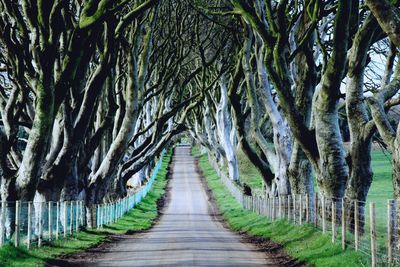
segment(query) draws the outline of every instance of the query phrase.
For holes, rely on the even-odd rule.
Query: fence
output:
[[[320,194],[306,195],[290,195],[268,198],[264,196],[248,196],[244,194],[240,187],[227,177],[225,173],[221,172],[215,161],[210,160],[210,163],[214,168],[226,187],[243,208],[254,212],[264,216],[272,220],[287,220],[299,225],[305,224],[312,225],[331,237],[332,243],[341,244],[343,250],[350,248],[360,252],[366,255],[366,263],[372,266],[400,266],[400,244],[398,224],[399,218],[395,218],[399,207],[395,200],[387,200],[386,203],[380,202],[364,202],[348,199],[330,199],[325,197]]]
[[[13,244],[16,246],[25,246],[29,249],[34,245],[39,247],[47,242],[70,236],[77,232],[86,225],[85,210],[84,200],[77,200],[78,201],[48,202],[26,202],[18,201],[10,202],[2,201],[0,209],[0,246],[7,244]],[[100,228],[107,224],[114,223],[144,198],[150,190],[161,166],[165,151],[163,151],[159,160],[147,184],[134,194],[113,202],[96,205],[96,217],[97,227]]]
[[[96,214],[97,228],[101,228],[105,225],[110,224],[116,222],[120,218],[128,211],[134,208],[137,203],[141,202],[144,197],[148,194],[151,189],[159,170],[160,170],[162,164],[162,160],[165,154],[165,151],[163,151],[160,159],[155,167],[154,171],[152,172],[151,177],[146,185],[141,189],[135,193],[131,195],[117,201],[109,203],[99,204],[96,207]]]

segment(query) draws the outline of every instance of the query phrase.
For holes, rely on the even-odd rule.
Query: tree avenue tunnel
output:
[[[330,224],[333,243],[337,241],[340,227],[342,250],[352,245],[355,251],[364,250],[375,266],[380,253],[383,263],[400,263],[400,217],[397,212],[400,198],[400,133],[398,112],[400,83],[399,44],[399,1],[377,0],[285,0],[277,1],[253,0],[94,0],[18,1],[0,0],[0,199],[0,246],[12,244],[30,249],[33,243],[39,247],[53,239],[85,229],[95,229],[115,222],[135,207],[150,191],[165,157],[172,148],[184,140],[208,156],[227,187],[245,209],[276,219],[275,208],[300,223],[305,219],[325,233]],[[171,200],[157,227],[140,237],[121,242],[111,253],[98,258],[98,264],[126,263],[127,258],[116,250],[125,245],[139,264],[144,256],[152,254],[150,247],[159,248],[152,265],[255,265],[272,264],[221,226],[210,210],[205,191],[194,168],[194,160],[187,147],[178,147],[172,165]],[[307,263],[318,265],[312,256],[304,256]],[[175,260],[166,262],[163,255],[169,255]]]

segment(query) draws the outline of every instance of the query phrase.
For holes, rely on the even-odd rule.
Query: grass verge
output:
[[[152,189],[149,193],[135,208],[130,211],[115,224],[109,225],[100,230],[83,230],[68,239],[61,240],[52,242],[40,248],[34,248],[28,251],[24,246],[16,248],[10,245],[0,248],[0,266],[44,266],[47,261],[61,256],[62,255],[80,252],[92,247],[97,246],[108,240],[109,236],[114,235],[130,233],[149,229],[154,223],[158,216],[158,201],[162,198],[165,193],[167,182],[168,168],[172,155],[171,151],[164,157],[162,165],[157,175]]]
[[[224,186],[217,174],[209,164],[207,154],[203,154],[199,159],[199,166],[205,177],[208,185],[212,192],[215,198],[220,212],[230,228],[236,231],[243,231],[250,235],[262,237],[273,241],[282,245],[287,253],[292,257],[313,266],[366,266],[361,254],[351,250],[342,251],[340,244],[332,244],[330,236],[323,234],[311,226],[306,225],[302,226],[297,226],[283,220],[271,222],[264,217],[243,209]]]

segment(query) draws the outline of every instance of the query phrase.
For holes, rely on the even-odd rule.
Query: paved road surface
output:
[[[94,261],[97,266],[259,266],[274,265],[265,259],[265,254],[258,251],[253,245],[242,243],[237,235],[224,228],[210,213],[210,205],[205,191],[201,184],[199,176],[195,170],[195,160],[190,154],[190,147],[177,147],[175,154],[172,172],[174,177],[170,183],[171,189],[170,193],[171,199],[158,224],[148,232],[136,235],[119,242],[106,253]]]

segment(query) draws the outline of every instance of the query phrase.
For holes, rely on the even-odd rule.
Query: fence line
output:
[[[97,228],[103,228],[104,225],[111,224],[115,222],[136,206],[136,204],[140,203],[144,197],[148,194],[151,189],[158,172],[161,167],[163,157],[166,153],[163,150],[161,158],[158,162],[153,172],[149,181],[142,189],[135,193],[131,195],[113,202],[102,204],[96,205],[97,223]]]
[[[60,239],[61,237],[66,238],[73,235],[86,226],[85,209],[85,205],[83,200],[75,200],[77,201],[37,202],[14,201],[12,202],[2,201],[0,209],[0,247],[6,244],[12,244],[17,247],[20,246],[26,246],[28,250],[34,245],[40,247],[46,242]],[[166,152],[164,149],[156,166],[153,171],[147,184],[138,191],[131,195],[112,202],[95,205],[95,214],[97,228],[103,228],[104,225],[111,224],[115,222],[138,204],[149,192],[160,169]]]
[[[249,196],[244,194],[240,186],[234,182],[223,172],[220,169],[216,162],[209,159],[209,161],[226,187],[243,208],[264,216],[272,220],[286,220],[298,225],[305,224],[311,225],[320,230],[325,234],[330,235],[333,243],[341,244],[343,250],[349,249],[353,249],[362,253],[368,256],[368,263],[372,266],[400,266],[400,240],[399,236],[400,232],[396,224],[400,217],[397,212],[398,206],[396,200],[389,200],[381,205],[385,208],[379,207],[378,209],[376,203],[369,203],[348,199],[330,199],[320,194],[306,195],[291,195],[275,197],[268,197],[261,195],[255,195]],[[383,213],[387,210],[387,214]]]

